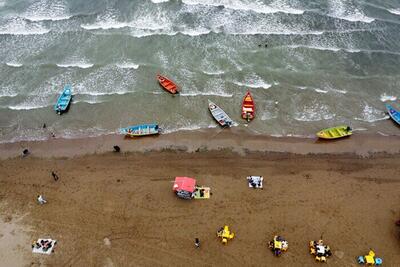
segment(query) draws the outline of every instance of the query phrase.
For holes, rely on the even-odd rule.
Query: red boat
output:
[[[161,86],[166,90],[172,94],[174,94],[179,93],[177,85],[172,81],[166,77],[161,75],[157,75],[156,77]]]
[[[248,91],[245,96],[242,103],[242,118],[247,120],[248,122],[253,119],[254,119],[255,115],[255,106],[253,98],[250,92],[251,91]]]

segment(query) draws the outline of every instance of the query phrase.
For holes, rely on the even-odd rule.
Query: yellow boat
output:
[[[346,125],[340,125],[342,126],[338,126],[330,128],[324,129],[320,131],[316,134],[319,138],[328,139],[334,139],[352,135],[352,128]]]

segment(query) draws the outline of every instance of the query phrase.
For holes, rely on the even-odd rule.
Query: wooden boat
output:
[[[72,97],[72,90],[70,85],[66,85],[63,90],[63,91],[59,97],[56,104],[54,106],[54,110],[60,115],[68,110]]]
[[[157,75],[156,77],[159,83],[164,89],[172,94],[180,93],[179,92],[177,85],[171,80],[166,77],[161,75]]]
[[[220,125],[224,127],[226,126],[231,127],[233,124],[233,122],[227,114],[218,106],[214,103],[212,101],[208,100],[209,102],[209,109],[211,113],[214,118]]]
[[[131,126],[124,128],[119,129],[119,132],[129,137],[135,137],[151,135],[159,134],[160,133],[160,129],[158,125],[159,124],[140,124],[142,125],[137,125]]]
[[[346,125],[340,125],[342,126],[338,126],[321,130],[317,134],[318,137],[324,139],[335,139],[344,137],[352,135],[352,128]]]
[[[394,107],[389,104],[386,104],[386,107],[390,117],[398,124],[400,125],[400,111],[395,109]]]
[[[242,118],[247,120],[248,122],[253,119],[254,119],[255,115],[255,106],[253,98],[250,92],[251,91],[248,91],[245,96],[242,103]]]

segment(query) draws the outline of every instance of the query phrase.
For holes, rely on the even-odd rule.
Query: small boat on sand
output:
[[[164,76],[158,74],[156,77],[159,83],[164,89],[172,94],[176,94],[180,92],[179,91],[177,85],[171,80]]]
[[[247,122],[254,119],[255,115],[255,106],[253,98],[250,92],[251,91],[248,91],[245,96],[242,103],[242,118],[247,120]]]
[[[400,125],[400,111],[395,109],[394,107],[389,104],[386,104],[386,107],[390,117],[398,124]]]
[[[155,135],[160,133],[160,129],[158,125],[159,124],[141,124],[139,125],[130,126],[128,127],[119,129],[119,132],[129,137],[135,137],[151,135]]]
[[[63,90],[63,91],[59,97],[56,104],[54,106],[54,110],[60,115],[68,110],[72,97],[72,90],[70,85],[66,85]]]
[[[352,130],[350,126],[344,125],[340,125],[342,126],[338,126],[330,128],[324,129],[320,131],[316,134],[319,138],[326,139],[335,139],[344,137],[352,135]]]
[[[208,100],[209,102],[209,109],[212,115],[217,122],[223,127],[227,126],[230,127],[233,125],[233,122],[231,118],[218,106],[214,103],[212,101]]]

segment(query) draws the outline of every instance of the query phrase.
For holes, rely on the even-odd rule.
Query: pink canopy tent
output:
[[[184,177],[176,177],[175,180],[173,187],[173,191],[177,192],[180,191],[186,191],[192,193],[195,191],[196,184],[196,180],[194,178]]]

